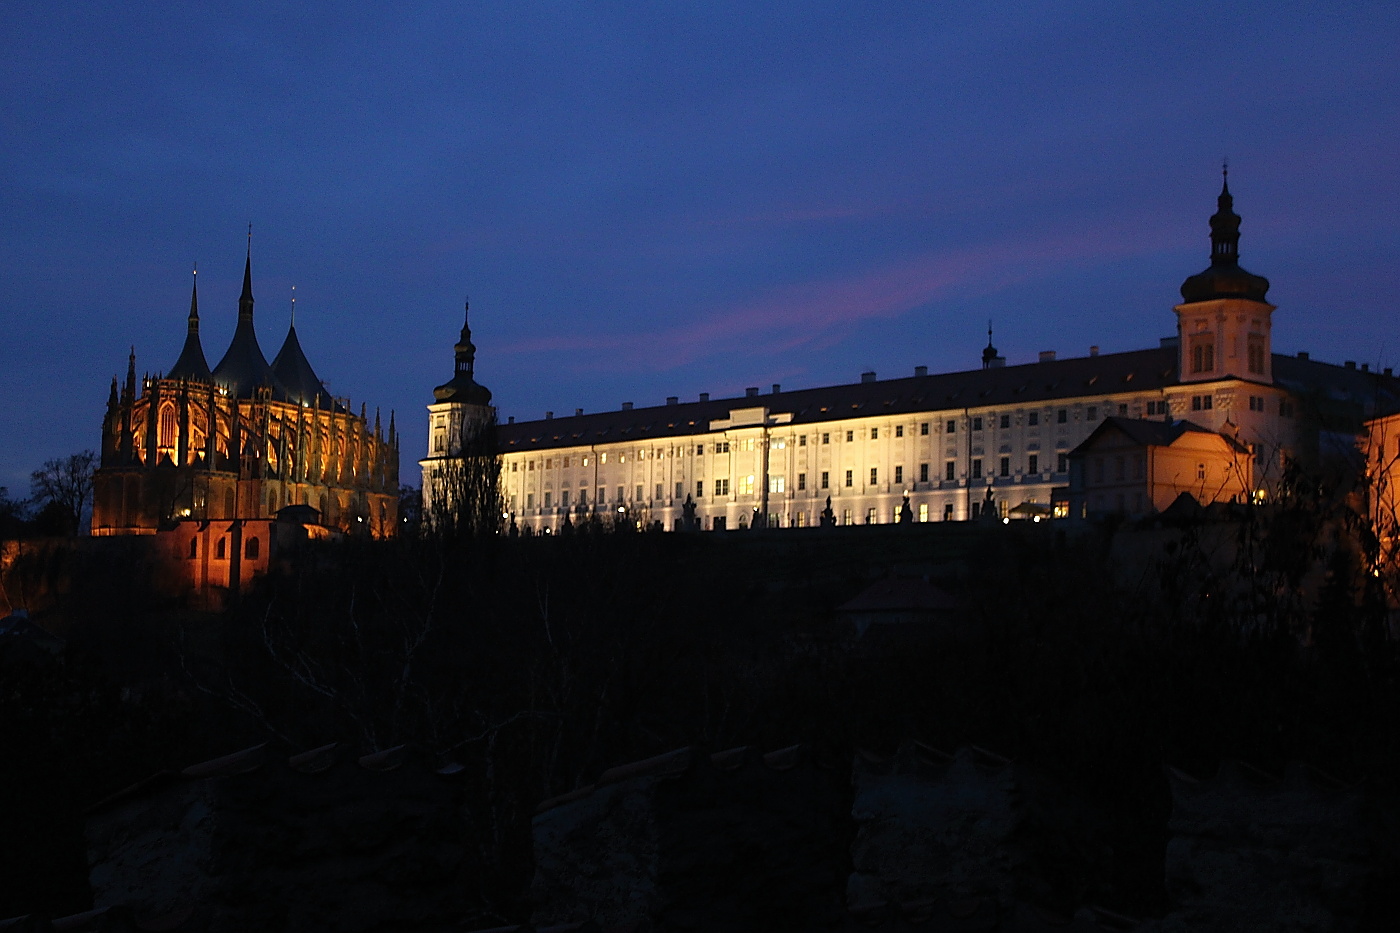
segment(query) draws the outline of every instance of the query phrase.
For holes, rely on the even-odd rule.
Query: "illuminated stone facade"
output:
[[[387,536],[396,530],[398,496],[398,445],[392,413],[386,433],[376,412],[372,428],[363,405],[356,415],[347,400],[329,396],[300,347],[293,322],[278,356],[268,365],[254,333],[250,257],[245,272],[237,329],[227,353],[211,371],[200,344],[197,290],[193,290],[185,346],[170,372],[137,378],[133,348],[122,388],[114,377],[104,420],[100,467],[94,479],[93,535],[150,535],[181,520],[271,519],[283,506],[307,504],[319,511],[321,524],[348,532]]]

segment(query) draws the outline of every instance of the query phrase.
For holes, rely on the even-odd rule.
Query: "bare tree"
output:
[[[497,447],[497,425],[493,409],[486,417],[463,414],[452,432],[452,450],[450,455],[436,460],[425,474],[423,495],[424,507],[423,522],[430,533],[443,539],[475,539],[489,537],[499,532],[503,522],[503,502],[500,486],[500,464]]]
[[[42,468],[31,473],[31,499],[40,510],[49,508],[61,511],[69,523],[69,533],[76,534],[80,529],[92,497],[94,472],[98,461],[96,453],[88,450],[61,458],[49,459]]]

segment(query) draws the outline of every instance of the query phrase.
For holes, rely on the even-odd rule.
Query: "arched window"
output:
[[[224,518],[235,518],[235,494],[233,489],[227,489],[224,495]]]
[[[217,541],[216,552],[216,559],[221,560],[225,560],[226,558],[227,539],[222,537]]]
[[[160,447],[167,448],[174,447],[176,443],[177,423],[174,406],[170,404],[161,405],[159,416],[159,429],[158,434]]]
[[[246,541],[245,548],[245,559],[250,560],[254,560],[258,559],[260,551],[259,539],[255,536],[250,538]]]
[[[189,559],[196,559],[198,556],[198,538],[190,538],[189,551],[188,555]]]

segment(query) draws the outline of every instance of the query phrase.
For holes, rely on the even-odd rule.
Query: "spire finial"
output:
[[[199,324],[197,297],[197,260],[192,271],[192,290],[190,308],[188,318],[188,334],[198,334]]]
[[[291,302],[290,325],[294,330],[295,322],[296,285],[291,285]]]
[[[248,245],[245,263],[245,270],[242,293],[239,300],[239,315],[240,321],[246,320],[251,322],[253,313],[254,298],[252,293],[251,276],[251,223],[248,223]]]

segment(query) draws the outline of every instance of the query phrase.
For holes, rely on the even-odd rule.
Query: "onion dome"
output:
[[[285,394],[259,346],[253,324],[253,299],[251,285],[251,261],[250,252],[245,267],[243,290],[240,297],[238,322],[231,344],[212,374],[214,381],[239,398],[251,397],[258,387],[271,386],[274,399],[285,399]]]
[[[168,373],[166,379],[187,379],[205,382],[212,381],[212,375],[203,350],[199,335],[199,322],[197,300],[197,278],[192,287],[192,292],[186,341],[176,362]]]
[[[468,319],[469,313],[469,302],[464,307],[464,325],[461,331],[459,342],[454,346],[455,362],[455,372],[452,380],[434,389],[435,399],[440,402],[453,402],[486,406],[490,404],[492,395],[489,390],[475,382],[473,377],[475,348],[471,341]]]
[[[1233,212],[1233,199],[1228,189],[1228,168],[1225,168],[1223,187],[1218,199],[1218,210],[1210,219],[1212,248],[1210,268],[1186,279],[1180,290],[1184,302],[1189,303],[1221,299],[1245,299],[1263,303],[1270,284],[1266,278],[1248,272],[1238,264],[1238,247],[1241,218]]]

